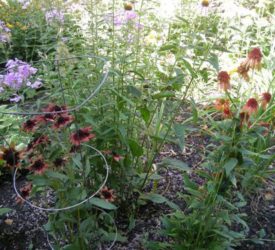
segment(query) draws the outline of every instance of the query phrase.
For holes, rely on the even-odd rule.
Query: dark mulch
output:
[[[12,186],[12,181],[0,182],[0,207],[7,207],[13,209],[13,210],[4,216],[0,217],[0,250],[25,250],[29,249],[44,250],[48,249],[47,238],[41,226],[47,222],[47,216],[45,212],[32,208],[26,204],[20,205],[16,203],[16,196]],[[24,178],[20,178],[17,183],[19,187],[25,183]]]
[[[250,229],[248,239],[258,238],[260,234],[260,230],[264,231],[263,239],[261,244],[256,244],[252,241],[243,241],[242,244],[237,250],[245,250],[243,249],[252,250],[275,250],[275,187],[271,182],[267,184],[266,189],[263,189],[253,196],[247,201],[249,205],[245,207],[244,211],[247,215],[247,223]]]

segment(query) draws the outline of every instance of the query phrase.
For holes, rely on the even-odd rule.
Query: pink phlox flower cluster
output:
[[[45,15],[46,22],[49,24],[54,22],[55,21],[63,24],[64,22],[64,16],[63,12],[60,11],[56,9],[52,9],[52,10],[46,12]]]
[[[6,26],[4,22],[0,20],[0,42],[5,43],[9,42],[10,38],[10,29]]]
[[[0,75],[0,93],[4,91],[4,87],[8,87],[9,88],[17,91],[19,90],[24,86],[26,86],[35,89],[40,88],[43,84],[39,78],[35,79],[32,83],[31,81],[33,76],[37,73],[37,69],[31,66],[31,65],[16,58],[15,60],[8,60],[7,64],[6,65],[6,72],[4,75]],[[21,101],[21,97],[16,94],[14,94],[10,101],[15,102]]]
[[[22,9],[27,9],[30,4],[31,4],[31,0],[18,0],[18,2],[22,5]]]
[[[138,14],[135,11],[131,10],[122,10],[124,11],[119,11],[119,12],[114,14],[114,18],[113,19],[113,14],[109,14],[106,16],[106,20],[110,22],[111,21],[113,20],[115,26],[122,26],[127,24],[137,19],[138,18]],[[140,23],[136,22],[135,23],[137,28],[141,28],[142,26]]]

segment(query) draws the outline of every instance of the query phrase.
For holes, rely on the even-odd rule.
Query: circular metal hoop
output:
[[[15,170],[13,174],[13,187],[16,194],[16,195],[30,206],[33,208],[45,211],[52,212],[64,211],[69,210],[73,208],[75,208],[87,202],[88,201],[100,192],[100,191],[106,184],[109,174],[109,167],[107,161],[105,157],[100,151],[93,147],[87,144],[80,144],[86,146],[96,151],[102,158],[105,164],[106,174],[106,175],[103,182],[97,190],[90,196],[84,200],[76,204],[69,206],[61,208],[44,208],[33,204],[28,200],[24,199],[20,194],[17,188],[16,183],[17,168],[15,168]]]

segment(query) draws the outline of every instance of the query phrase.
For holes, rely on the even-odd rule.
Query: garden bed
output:
[[[30,245],[34,250],[49,250],[47,235],[43,229],[43,225],[47,222],[47,213],[33,208],[26,204],[21,206],[15,203],[16,196],[13,190],[11,181],[6,181],[1,183],[0,203],[14,210],[1,219],[0,230],[0,247],[4,250],[28,250]],[[164,204],[159,204],[149,203],[140,207],[136,214],[133,228],[129,229],[129,220],[122,216],[117,217],[116,225],[119,231],[127,241],[123,243],[117,242],[112,249],[117,250],[138,250],[145,249],[144,244],[148,241],[152,241],[169,242],[169,237],[161,235],[158,231],[162,228],[161,221],[161,217],[172,212],[171,208]],[[275,187],[270,180],[263,189],[249,199],[247,206],[242,209],[247,215],[247,222],[250,228],[249,238],[253,238],[257,236],[261,229],[265,231],[264,241],[259,245],[250,241],[245,241],[235,249],[243,250],[247,249],[256,250],[273,250],[275,245],[272,241],[275,236],[275,219],[274,215],[275,209]],[[193,168],[199,167],[205,156],[205,148],[209,143],[209,138],[201,135],[196,132],[190,134],[186,139],[186,147],[183,153],[177,145],[169,144],[165,144],[157,159],[158,162],[167,157],[182,160]],[[185,209],[185,204],[183,200],[178,197],[177,193],[184,192],[183,180],[180,171],[170,169],[160,173],[163,179],[158,182],[156,192],[163,195],[168,199],[176,204],[183,210]],[[145,188],[147,193],[152,190],[153,183]],[[197,176],[193,175],[192,177],[194,181],[199,183],[201,181]],[[24,182],[24,175],[18,179],[18,185]],[[41,200],[38,205],[43,206],[43,203],[49,203]],[[6,175],[5,179],[9,179]]]

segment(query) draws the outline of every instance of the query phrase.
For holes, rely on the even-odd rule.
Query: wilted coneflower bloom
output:
[[[72,122],[74,118],[72,117],[74,116],[66,115],[62,115],[58,116],[55,120],[54,125],[53,123],[53,128],[56,129],[64,128],[65,127]]]
[[[215,102],[215,109],[219,111],[223,111],[225,107],[229,107],[229,100],[227,99],[216,99]]]
[[[71,153],[75,153],[79,151],[81,147],[80,145],[73,145],[70,150],[69,152]]]
[[[123,159],[123,157],[115,152],[116,151],[107,150],[103,150],[102,152],[107,155],[111,155],[113,159],[114,160],[118,162],[122,159]]]
[[[90,134],[90,132],[92,129],[91,127],[88,127],[80,129],[75,132],[71,134],[70,139],[70,140],[72,144],[77,146],[79,145],[83,142],[87,142],[91,139],[95,137],[95,134]]]
[[[28,145],[26,150],[27,152],[35,149],[37,146],[42,145],[48,144],[50,142],[48,136],[44,135],[40,135],[42,136],[39,136],[33,139]]]
[[[244,106],[243,109],[243,111],[248,113],[250,115],[257,112],[258,110],[258,103],[256,99],[254,98],[250,98]]]
[[[103,200],[104,199],[109,202],[114,202],[116,198],[116,195],[114,195],[114,190],[112,189],[108,189],[108,187],[106,186],[102,188],[100,192],[100,196]]]
[[[250,69],[260,69],[261,67],[262,54],[260,48],[253,48],[248,54],[247,58],[242,64],[245,68]]]
[[[32,183],[28,183],[21,188],[20,189],[20,194],[22,197],[24,199],[25,199],[30,195],[32,188]],[[24,201],[22,200],[21,197],[16,197],[16,203],[21,205]]]
[[[14,145],[13,144],[8,147],[4,147],[0,149],[0,159],[5,161],[6,164],[10,167],[17,167],[20,163],[21,158],[23,153],[16,150]]]
[[[24,124],[23,122],[23,126],[22,130],[26,132],[34,132],[37,128],[37,121],[34,119],[31,119],[27,120]]]
[[[250,81],[248,80],[250,79],[248,74],[249,68],[245,67],[241,62],[241,65],[237,68],[237,72],[240,76],[241,77],[246,81]]]
[[[249,114],[246,112],[242,112],[238,115],[240,115],[240,126],[241,128],[244,124],[248,124],[246,125],[250,126],[249,118],[250,118]]]
[[[64,166],[66,164],[67,160],[67,159],[63,157],[60,157],[56,158],[53,162],[54,166],[58,168]]]
[[[229,107],[225,107],[223,111],[223,114],[224,118],[231,118],[232,117],[232,113]]]
[[[265,127],[265,131],[262,133],[265,137],[266,136],[268,135],[270,131],[271,125],[270,123],[261,121],[260,123],[259,121],[259,126],[263,127],[264,129]]]
[[[228,72],[224,71],[220,71],[218,75],[219,88],[225,91],[226,91],[231,88],[230,81],[230,74],[229,76]]]
[[[209,0],[202,0],[201,3],[202,6],[204,7],[208,7],[209,5]]]
[[[120,155],[114,152],[113,153],[112,155],[114,160],[118,162],[124,158]]]
[[[261,103],[261,105],[263,109],[266,109],[266,107],[270,101],[272,96],[271,95],[270,93],[266,92],[262,94]]]
[[[47,168],[48,166],[45,162],[41,156],[40,157],[32,161],[30,167],[29,165],[29,170],[32,171],[36,174],[43,174]]]
[[[217,99],[215,102],[215,107],[218,111],[222,111],[223,112],[223,116],[224,118],[228,118],[232,117],[232,112],[230,110],[230,104],[228,99]]]

